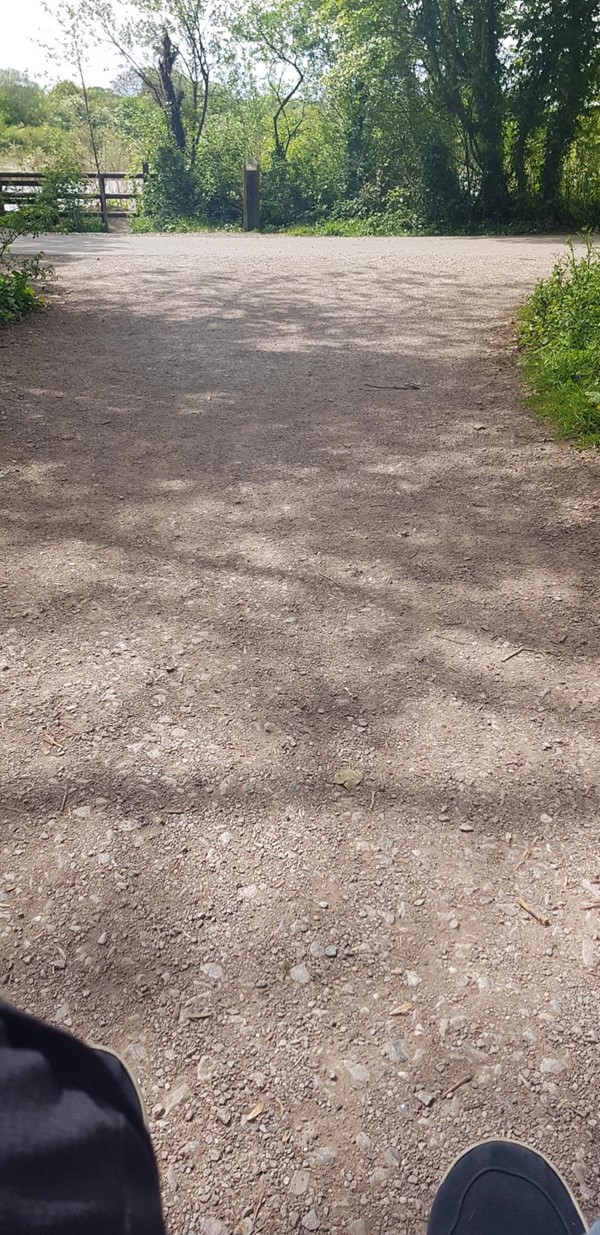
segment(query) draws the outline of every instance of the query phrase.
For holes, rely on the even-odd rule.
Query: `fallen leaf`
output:
[[[399,1005],[390,1012],[390,1016],[394,1017],[406,1015],[414,1009],[414,1005],[409,1001],[405,1001]]]
[[[258,1102],[252,1109],[246,1117],[246,1122],[251,1122],[255,1120],[264,1112],[265,1108],[265,1104],[262,1102]]]
[[[335,773],[334,778],[334,783],[343,787],[350,791],[359,786],[363,780],[363,773],[356,770],[350,767],[344,767]]]

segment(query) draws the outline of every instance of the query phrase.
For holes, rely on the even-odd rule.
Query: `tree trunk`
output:
[[[481,8],[475,19],[475,68],[473,84],[474,107],[477,120],[477,153],[481,171],[481,203],[485,214],[502,215],[507,212],[508,194],[503,158],[501,69],[498,53],[499,44],[498,13],[497,0],[482,0]]]
[[[177,88],[173,80],[173,69],[179,53],[178,48],[173,44],[166,29],[162,34],[161,47],[161,53],[158,63],[158,68],[165,104],[165,112],[173,138],[179,150],[184,154],[186,147],[186,141],[181,112],[181,108],[184,96],[182,91]]]

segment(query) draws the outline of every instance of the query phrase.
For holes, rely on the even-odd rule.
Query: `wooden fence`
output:
[[[145,179],[143,175],[133,176],[121,173],[81,173],[78,198],[85,203],[86,211],[100,219],[104,227],[108,228],[109,220],[115,218],[126,218],[136,213],[139,191]],[[44,183],[44,173],[0,171],[0,213],[11,207],[34,203]]]

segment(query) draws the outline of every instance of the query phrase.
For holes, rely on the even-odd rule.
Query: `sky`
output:
[[[2,15],[2,40],[0,46],[0,68],[12,68],[24,71],[45,85],[74,76],[72,71],[58,56],[48,52],[47,45],[52,44],[57,34],[51,18],[44,9],[42,0],[0,0],[0,11]],[[89,85],[108,86],[122,67],[113,48],[101,46],[90,50],[87,73]]]

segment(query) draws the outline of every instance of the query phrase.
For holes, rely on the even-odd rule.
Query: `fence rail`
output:
[[[133,176],[122,173],[107,173],[98,174],[92,173],[82,173],[79,179],[79,199],[87,204],[86,209],[89,214],[99,218],[106,228],[111,218],[126,218],[136,213],[139,190],[145,179],[144,175]],[[34,203],[44,183],[44,173],[0,171],[0,213],[9,208]],[[124,204],[115,207],[114,202]]]

